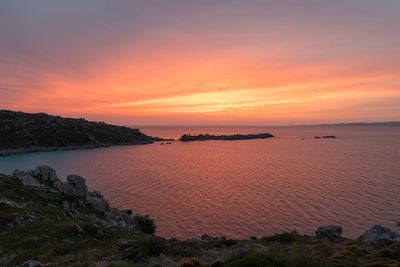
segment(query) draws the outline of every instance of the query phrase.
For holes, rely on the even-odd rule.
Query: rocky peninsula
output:
[[[204,134],[194,135],[186,134],[182,135],[179,141],[197,141],[218,140],[240,140],[261,139],[270,138],[274,137],[272,134],[268,133],[259,133],[257,134],[244,134],[224,135],[216,135]]]
[[[169,266],[197,267],[202,266],[227,266],[231,267],[250,266],[261,267],[300,266],[400,266],[400,235],[383,226],[376,225],[355,240],[342,237],[342,227],[334,225],[319,227],[313,236],[299,234],[295,231],[282,233],[262,238],[251,237],[246,240],[233,240],[226,237],[213,237],[206,234],[200,237],[186,240],[168,239],[157,236],[155,222],[149,217],[130,210],[122,210],[112,207],[100,192],[88,190],[84,178],[78,175],[70,175],[61,181],[54,170],[47,166],[40,166],[33,170],[24,171],[15,170],[12,175],[0,174],[0,266],[25,266],[29,267],[44,266]]]
[[[149,144],[155,141],[160,141],[161,139],[145,135],[138,129],[107,124],[103,122],[95,122],[82,119],[65,118],[58,116],[54,116],[43,113],[37,113],[35,114],[5,110],[0,110],[0,155],[40,151],[63,150],[102,147],[117,145],[126,145]]]

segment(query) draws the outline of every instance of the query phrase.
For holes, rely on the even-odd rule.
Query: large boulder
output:
[[[50,167],[46,166],[39,166],[34,170],[22,171],[18,170],[14,170],[13,176],[19,179],[24,185],[44,188],[53,189],[63,192],[66,185],[60,180],[58,178],[55,170]]]
[[[53,184],[52,187],[57,190],[61,192],[64,192],[66,187],[66,184],[60,180],[56,180]]]
[[[14,170],[12,175],[18,179],[21,183],[27,186],[37,187],[41,187],[41,184],[31,175],[27,172],[22,171],[18,170]]]
[[[69,175],[67,178],[67,182],[65,186],[64,193],[67,195],[83,199],[87,199],[89,195],[89,193],[86,184],[86,180],[80,176],[76,175]]]
[[[315,232],[316,237],[322,238],[320,237],[331,238],[336,238],[340,237],[343,231],[341,226],[333,225],[329,225],[327,226],[319,227]]]
[[[137,229],[134,218],[133,216],[121,211],[121,210],[114,208],[113,208],[108,212],[107,216],[107,220],[110,225],[119,227],[124,229],[128,231],[131,231]]]
[[[34,177],[38,180],[42,182],[53,184],[54,182],[58,180],[58,178],[55,170],[48,166],[40,166],[35,169],[35,170],[31,172]]]
[[[143,216],[144,215],[138,215],[134,216],[136,227],[144,233],[147,234],[152,234],[155,232],[156,228],[155,223],[154,225],[154,220],[152,219],[147,215]]]
[[[357,239],[361,242],[367,244],[385,243],[389,242],[393,242],[400,243],[400,235],[397,233],[392,231],[388,228],[384,227],[380,225],[374,225],[372,228],[367,231],[361,236]]]
[[[111,208],[107,200],[103,197],[101,193],[97,191],[92,191],[94,192],[89,192],[88,198],[87,200],[90,205],[96,210],[99,212],[104,213],[108,212],[112,209]]]

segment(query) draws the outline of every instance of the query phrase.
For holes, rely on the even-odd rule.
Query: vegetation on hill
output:
[[[97,147],[104,146],[130,144],[147,144],[160,139],[147,136],[138,130],[127,127],[111,125],[103,122],[93,122],[82,119],[63,118],[58,116],[53,116],[42,113],[33,114],[20,112],[16,112],[5,110],[0,110],[0,154],[7,154],[23,152],[53,150]]]
[[[315,236],[300,235],[295,232],[278,234],[260,239],[252,238],[245,240],[233,240],[222,237],[212,237],[204,234],[200,239],[179,240],[162,238],[153,234],[155,228],[153,220],[145,216],[133,215],[131,211],[112,208],[99,192],[87,190],[84,178],[75,175],[69,176],[66,183],[58,179],[54,169],[44,166],[31,171],[15,171],[12,176],[0,174],[0,266],[41,266],[121,266],[177,266],[194,267],[198,266],[255,267],[297,267],[363,266],[400,266],[400,244],[399,235],[379,226],[375,226],[357,241],[340,237],[342,231],[341,227],[335,226],[322,227],[317,230]]]

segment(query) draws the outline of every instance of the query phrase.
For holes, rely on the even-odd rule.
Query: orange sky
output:
[[[400,36],[397,29],[400,24],[400,2],[395,0],[374,1],[370,0],[336,1],[248,1],[99,1],[94,4],[89,1],[39,1],[35,3],[8,0],[0,2],[0,86],[0,108],[33,112],[44,112],[72,117],[78,117],[130,125],[268,125],[365,121],[400,120]]]

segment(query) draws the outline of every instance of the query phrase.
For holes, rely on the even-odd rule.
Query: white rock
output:
[[[83,199],[87,198],[89,194],[88,189],[87,190],[85,179],[80,176],[76,175],[69,175],[67,178],[67,182],[64,190],[65,194]]]
[[[18,178],[21,182],[23,184],[27,186],[40,187],[41,187],[40,183],[33,177],[29,174],[29,173],[18,170],[14,170],[13,175],[14,176]]]

